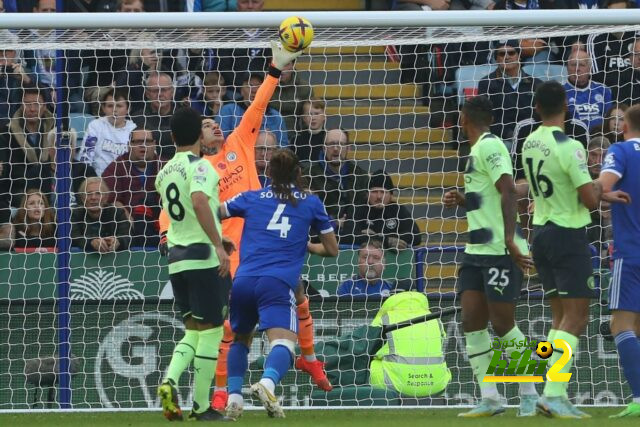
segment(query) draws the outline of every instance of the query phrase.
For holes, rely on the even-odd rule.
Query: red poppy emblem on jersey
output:
[[[217,164],[218,169],[224,170],[227,167],[225,163],[221,162]]]

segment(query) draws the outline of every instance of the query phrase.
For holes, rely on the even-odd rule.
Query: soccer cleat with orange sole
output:
[[[296,369],[300,370],[309,374],[312,378],[314,382],[318,387],[324,391],[328,392],[332,390],[333,388],[327,377],[326,373],[324,369],[324,362],[317,360],[310,362],[306,360],[303,356],[299,356],[296,360],[295,365]]]

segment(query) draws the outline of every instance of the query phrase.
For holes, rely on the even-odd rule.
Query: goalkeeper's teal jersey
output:
[[[469,229],[469,242],[466,246],[465,252],[470,254],[485,255],[503,255],[507,253],[504,236],[504,226],[501,203],[501,194],[494,185],[502,175],[512,176],[513,166],[507,148],[497,136],[485,132],[472,147],[465,172],[465,205]],[[528,250],[527,243],[520,235],[516,233],[515,240],[522,253],[527,254]]]
[[[589,210],[580,201],[577,188],[592,181],[587,166],[587,152],[581,143],[565,135],[560,127],[541,126],[527,137],[522,148],[522,162],[529,188],[535,203],[533,225],[543,225],[550,221],[559,226],[569,228],[579,228],[588,225],[591,221]]]
[[[219,177],[211,164],[190,152],[178,152],[159,172],[155,182],[156,189],[162,198],[162,205],[170,219],[170,224],[167,234],[168,246],[188,246],[199,243],[210,245],[209,257],[205,259],[191,259],[174,262],[169,264],[169,273],[172,274],[187,270],[211,268],[219,265],[219,261],[211,241],[202,228],[195,214],[191,197],[194,192],[202,192],[208,196],[209,205],[213,213],[218,232],[222,237],[221,226],[218,216],[219,201],[218,194],[218,185]]]

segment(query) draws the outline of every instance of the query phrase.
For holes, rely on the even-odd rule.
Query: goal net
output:
[[[327,406],[468,405],[479,395],[466,354],[460,313],[408,329],[391,344],[375,318],[389,295],[401,291],[426,295],[432,313],[459,305],[455,292],[457,266],[468,235],[464,209],[445,209],[440,201],[445,190],[462,187],[468,145],[458,126],[458,112],[467,98],[484,93],[493,101],[495,121],[491,131],[501,137],[514,156],[517,178],[523,175],[517,153],[525,137],[539,124],[532,107],[533,91],[542,80],[562,81],[570,94],[566,131],[589,148],[589,165],[595,175],[608,145],[622,139],[620,114],[640,96],[640,45],[634,38],[640,21],[604,13],[606,25],[593,25],[595,11],[574,12],[548,26],[535,12],[512,26],[504,13],[496,12],[496,24],[488,25],[487,15],[429,14],[422,26],[408,20],[409,15],[364,13],[356,15],[324,13],[304,14],[316,27],[315,41],[290,71],[285,69],[265,117],[267,136],[258,138],[256,168],[263,175],[271,145],[289,146],[303,161],[311,189],[324,199],[341,241],[340,256],[324,260],[309,255],[303,273],[314,323],[317,356],[325,361],[334,390],[326,394],[314,388],[308,375],[293,368],[277,390],[286,407]],[[145,15],[137,24],[122,28],[130,17],[119,14],[55,30],[68,16],[44,24],[40,17],[0,33],[0,208],[0,325],[0,410],[25,410],[31,408],[159,408],[155,390],[167,368],[175,343],[183,336],[183,326],[173,302],[166,260],[158,251],[158,197],[152,186],[158,167],[173,154],[168,121],[174,108],[189,104],[217,122],[226,137],[236,128],[269,62],[268,40],[277,39],[277,23],[288,14],[267,14],[251,23],[233,13],[204,22],[200,15],[160,21]],[[589,233],[594,255],[595,291],[587,333],[582,336],[568,393],[580,405],[622,404],[630,393],[622,378],[614,343],[606,335],[610,229],[608,213],[594,213]],[[517,324],[529,339],[541,341],[550,329],[550,312],[541,295],[537,275],[530,274],[517,309]],[[247,385],[258,380],[269,345],[258,333],[251,348]],[[391,377],[390,362],[405,361],[416,373],[404,382]],[[414,304],[408,312],[397,309],[387,314],[392,323],[426,313]],[[186,372],[179,385],[181,404],[190,406],[192,377]],[[443,357],[452,378],[435,375],[423,366]],[[518,404],[517,385],[498,386],[510,404]],[[381,245],[359,248],[376,239]]]

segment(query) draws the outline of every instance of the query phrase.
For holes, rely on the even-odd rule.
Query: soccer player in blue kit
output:
[[[627,203],[615,203],[611,204],[613,233],[613,256],[614,264],[609,292],[610,308],[612,312],[610,326],[618,351],[621,365],[633,395],[632,401],[622,412],[611,417],[640,417],[640,321],[640,134],[640,105],[635,105],[625,112],[624,133],[625,141],[613,145],[609,148],[603,163],[599,180],[602,185],[604,200],[608,200],[607,193],[612,191],[623,192]]]
[[[272,349],[265,362],[263,376],[259,382],[251,386],[252,395],[262,402],[270,417],[283,418],[284,414],[275,395],[275,388],[292,365],[298,324],[294,291],[301,273],[307,251],[322,256],[338,256],[338,246],[334,231],[324,206],[318,197],[306,191],[297,157],[288,149],[278,149],[272,154],[268,174],[273,184],[260,190],[243,192],[220,206],[220,219],[231,217],[244,217],[244,226],[240,248],[240,264],[234,277],[229,304],[231,327],[236,336],[228,354],[228,388],[229,396],[226,411],[227,418],[236,419],[241,416],[243,408],[242,385],[248,365],[248,355],[255,327],[259,324],[258,331],[266,331]],[[319,234],[321,243],[313,244],[308,242],[310,228]]]

